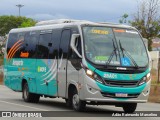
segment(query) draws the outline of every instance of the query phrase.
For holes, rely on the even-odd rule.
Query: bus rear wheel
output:
[[[86,102],[79,99],[79,96],[77,90],[74,90],[72,98],[72,106],[75,111],[84,111],[84,110],[86,106]]]
[[[135,112],[135,111],[137,107],[137,103],[127,103],[123,105],[123,109],[125,113],[131,113]]]
[[[40,95],[34,94],[29,92],[29,88],[27,82],[23,85],[23,90],[22,95],[25,102],[27,102],[38,103],[40,98]]]

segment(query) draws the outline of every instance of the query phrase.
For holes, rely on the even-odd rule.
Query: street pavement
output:
[[[61,111],[62,113],[63,114],[63,110],[65,112],[69,111],[74,116],[74,114],[78,114],[76,112],[69,108],[65,106],[65,100],[64,100],[60,98],[42,98],[41,96],[40,102],[35,104],[36,103],[27,103],[23,101],[21,92],[15,92],[6,87],[2,85],[0,85],[0,111]],[[156,117],[153,118],[149,117],[108,117],[76,117],[63,117],[63,115],[62,114],[62,117],[49,118],[49,117],[46,119],[57,119],[55,120],[61,119],[70,120],[74,119],[78,120],[82,119],[89,120],[98,120],[105,119],[109,120],[113,120],[117,119],[122,120],[132,120],[138,119],[143,120],[151,120],[149,119],[157,120],[160,118]],[[123,112],[122,108],[117,107],[113,106],[109,106],[105,105],[106,106],[88,106],[86,107],[86,111],[80,115],[84,116],[88,113],[90,114],[90,116],[95,115],[97,111],[100,113],[105,113],[109,115],[111,115],[116,112]],[[160,104],[152,103],[139,103],[136,111],[160,111]],[[15,120],[19,120],[21,118],[14,118]],[[0,118],[0,119],[4,119],[2,118]],[[41,118],[44,119],[46,118]],[[34,119],[36,119],[35,117]]]

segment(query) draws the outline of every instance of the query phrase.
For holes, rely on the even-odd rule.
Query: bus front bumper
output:
[[[131,96],[129,98],[129,96],[125,98],[124,96],[123,98],[119,97],[112,96],[110,95],[114,95],[116,94],[115,91],[111,92],[107,92],[107,88],[108,88],[106,85],[106,91],[103,91],[103,93],[101,88],[96,85],[92,83],[85,84],[83,87],[83,90],[85,90],[83,97],[82,95],[81,98],[82,100],[90,102],[106,102],[106,103],[110,102],[127,103],[144,103],[148,101],[149,93],[150,93],[150,89],[151,79],[149,82],[144,85],[146,86],[142,88],[142,90],[139,94],[129,93],[126,92],[128,88],[125,88],[119,89],[120,94],[121,93],[126,93]],[[136,88],[137,87],[133,88],[135,92],[136,93],[139,88],[138,87]],[[111,87],[115,90],[116,87]],[[141,85],[140,87],[142,87]]]

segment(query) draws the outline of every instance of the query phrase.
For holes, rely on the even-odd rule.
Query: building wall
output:
[[[159,56],[159,51],[151,51],[149,52],[152,60],[152,69],[154,69],[158,70]]]

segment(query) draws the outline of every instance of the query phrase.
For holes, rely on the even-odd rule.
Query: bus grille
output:
[[[134,87],[138,85],[139,81],[140,80],[124,80],[126,81],[122,80],[124,81],[120,80],[116,81],[118,80],[105,80],[105,85],[109,86],[122,87]]]
[[[104,97],[117,98],[137,98],[140,94],[139,93],[135,94],[128,94],[128,96],[126,97],[116,97],[115,93],[113,93],[101,92],[101,93]]]

